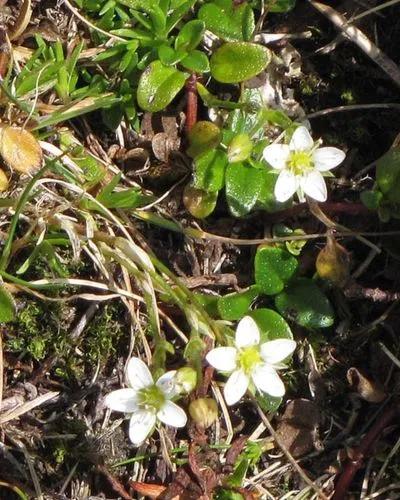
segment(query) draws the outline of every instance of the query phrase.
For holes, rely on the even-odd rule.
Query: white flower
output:
[[[300,200],[304,202],[304,193],[317,201],[325,201],[327,197],[327,190],[324,178],[321,172],[326,172],[338,166],[345,159],[345,153],[340,149],[333,147],[319,147],[320,141],[314,142],[306,127],[300,126],[295,131],[289,144],[273,144],[266,147],[263,153],[264,159],[275,169],[280,171],[275,187],[275,196],[278,202],[285,202],[297,191]]]
[[[175,427],[184,427],[187,421],[187,417],[184,411],[170,400],[177,394],[174,381],[176,371],[169,371],[164,374],[154,383],[151,373],[145,363],[138,358],[131,358],[128,364],[126,376],[129,388],[116,390],[107,395],[104,403],[112,410],[131,414],[129,428],[129,437],[134,445],[139,446],[154,429],[157,419],[165,424]]]
[[[287,339],[277,339],[260,344],[260,333],[257,325],[251,317],[246,316],[238,324],[235,337],[235,347],[218,347],[210,351],[206,357],[208,362],[219,371],[231,373],[224,388],[224,396],[228,405],[233,405],[244,395],[251,381],[259,391],[275,397],[282,397],[285,392],[284,384],[275,370],[286,367],[281,362],[293,352],[296,346],[295,341]]]

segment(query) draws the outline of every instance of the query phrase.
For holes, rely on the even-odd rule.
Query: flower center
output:
[[[256,347],[247,347],[239,352],[238,361],[241,368],[246,374],[250,374],[256,365],[262,361],[259,351]]]
[[[288,166],[294,175],[301,175],[308,171],[312,170],[314,167],[312,156],[309,151],[295,151],[291,152],[288,160]]]
[[[139,402],[142,407],[158,411],[162,407],[165,402],[165,396],[161,389],[155,385],[143,388],[139,392]]]

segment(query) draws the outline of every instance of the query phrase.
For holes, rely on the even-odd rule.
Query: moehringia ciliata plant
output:
[[[230,374],[224,388],[224,396],[227,404],[232,405],[239,401],[252,383],[259,392],[275,397],[282,397],[285,392],[285,387],[277,371],[287,366],[282,362],[292,354],[296,346],[295,340],[282,338],[260,343],[260,331],[255,321],[250,316],[246,316],[238,323],[235,336],[234,346],[216,347],[209,352],[206,357],[209,364],[219,371]]]
[[[300,201],[304,201],[306,195],[320,202],[327,201],[327,189],[323,174],[338,166],[345,159],[345,152],[335,147],[320,147],[321,141],[314,142],[309,132],[305,126],[299,126],[294,132],[289,144],[278,143],[267,146],[263,152],[263,157],[273,169],[279,171],[274,193],[277,201],[282,202],[286,201],[297,192]]]

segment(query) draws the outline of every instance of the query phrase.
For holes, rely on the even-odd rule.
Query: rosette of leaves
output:
[[[292,122],[282,111],[265,109],[256,98],[260,92],[248,89],[243,94],[238,108],[231,111],[225,124],[222,128],[211,122],[203,121],[197,123],[192,129],[189,135],[189,146],[187,153],[193,158],[194,174],[191,188],[196,189],[193,193],[193,203],[190,203],[190,196],[186,196],[185,206],[195,216],[200,218],[208,216],[215,208],[218,193],[224,191],[229,210],[233,216],[243,217],[253,210],[260,209],[272,212],[282,209],[288,205],[276,202],[274,195],[274,188],[277,174],[262,161],[262,152],[266,144],[264,128],[271,124],[285,129],[294,126]],[[204,210],[199,210],[199,205],[203,206]]]
[[[252,306],[259,297],[271,297],[274,301],[276,310],[285,318],[309,330],[331,327],[334,321],[334,311],[327,297],[315,280],[298,275],[298,246],[293,247],[282,243],[281,245],[262,245],[258,248],[255,256],[254,269],[255,283],[243,291],[231,293],[221,297],[200,296],[210,315],[231,321],[236,321],[247,315],[252,315]]]

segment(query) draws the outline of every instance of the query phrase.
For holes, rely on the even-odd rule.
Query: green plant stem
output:
[[[5,270],[7,267],[11,253],[14,235],[18,224],[19,217],[25,204],[29,198],[30,194],[36,183],[42,176],[49,167],[48,163],[46,165],[39,170],[32,178],[29,182],[19,199],[16,207],[15,212],[12,218],[7,238],[0,260],[0,270]]]

